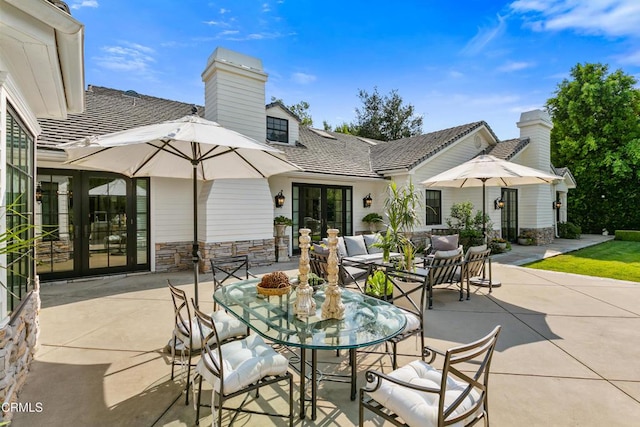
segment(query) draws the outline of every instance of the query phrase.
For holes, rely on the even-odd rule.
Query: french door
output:
[[[145,178],[130,179],[119,175],[99,172],[48,170],[38,170],[36,198],[36,223],[40,234],[36,252],[37,272],[43,280],[88,276],[149,269],[149,181]]]
[[[501,213],[501,229],[502,237],[510,242],[514,242],[517,240],[518,232],[518,208],[517,210],[518,203],[517,190],[515,189],[502,188],[501,193],[501,197],[504,202],[504,207]]]
[[[293,183],[293,228],[293,251],[299,250],[297,237],[299,228],[310,228],[312,241],[318,241],[327,236],[326,229],[331,228],[339,229],[342,236],[352,234],[352,187],[297,183]]]

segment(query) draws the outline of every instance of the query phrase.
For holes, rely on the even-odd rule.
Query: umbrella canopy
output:
[[[98,136],[88,137],[82,140],[59,145],[67,152],[68,157],[66,163],[93,169],[115,172],[131,177],[148,177],[191,178],[193,182],[193,212],[194,224],[193,252],[195,295],[195,302],[198,303],[198,263],[199,259],[197,233],[197,180],[252,178],[266,178],[272,175],[301,169],[286,160],[280,150],[226,128],[215,122],[204,119],[193,114],[179,119]]]
[[[427,179],[421,183],[427,187],[452,187],[456,188],[483,187],[483,220],[486,215],[486,186],[498,186],[505,187],[536,184],[549,184],[562,179],[562,177],[539,170],[500,159],[490,155],[480,155],[460,165]],[[486,223],[483,223],[483,234],[486,239]]]

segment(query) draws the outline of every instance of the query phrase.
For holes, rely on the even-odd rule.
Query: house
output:
[[[64,119],[70,114],[82,112],[84,104],[84,67],[83,62],[84,26],[71,17],[69,9],[63,1],[27,0],[0,0],[0,159],[0,233],[2,237],[0,245],[0,339],[0,399],[2,403],[2,422],[11,419],[20,389],[25,380],[34,352],[39,329],[38,314],[40,300],[35,271],[33,246],[30,240],[33,236],[33,216],[35,184],[35,142],[42,130],[37,119],[45,118]],[[8,248],[6,241],[16,234],[28,244]]]
[[[484,152],[545,171],[551,171],[549,146],[552,123],[546,112],[538,110],[523,113],[519,122],[520,138],[501,142],[486,122],[480,121],[396,141],[385,142],[301,126],[299,118],[279,102],[265,105],[265,83],[268,78],[259,59],[219,47],[209,57],[203,74],[205,106],[197,106],[197,113],[226,127],[279,148],[303,170],[262,179],[206,181],[198,184],[198,238],[203,259],[220,255],[249,254],[252,265],[275,261],[273,218],[282,214],[293,219],[292,236],[288,237],[291,252],[297,251],[296,229],[310,227],[314,240],[323,237],[327,228],[338,228],[344,236],[362,232],[368,228],[361,220],[368,212],[382,212],[389,180],[418,183]],[[86,92],[86,111],[63,119],[40,119],[43,132],[38,142],[38,203],[36,213],[42,224],[52,224],[58,231],[56,237],[42,242],[38,248],[38,272],[43,280],[138,270],[167,271],[189,268],[191,261],[191,181],[161,178],[138,178],[131,180],[110,173],[72,169],[64,164],[65,155],[55,144],[81,139],[88,135],[106,133],[181,117],[190,113],[192,105],[148,96],[131,91],[89,86]],[[493,232],[514,240],[520,229],[535,229],[540,244],[554,239],[556,222],[566,220],[566,202],[555,210],[555,200],[565,202],[568,190],[576,185],[566,170],[565,180],[559,184],[487,189],[487,201],[501,198],[506,202],[505,209],[487,209],[495,228]],[[434,228],[442,228],[452,203],[469,200],[480,210],[483,196],[475,189],[424,189],[427,205],[435,208],[420,213],[423,223],[416,231],[414,238],[423,238]],[[120,190],[97,195],[95,188],[107,188],[117,180],[125,180]],[[277,207],[274,198],[281,193],[285,203]],[[201,270],[208,271],[209,265],[202,261]]]

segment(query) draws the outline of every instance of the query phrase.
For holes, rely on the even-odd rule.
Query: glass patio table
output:
[[[306,376],[306,350],[311,350],[311,419],[316,420],[317,384],[318,380],[317,357],[317,350],[349,350],[351,373],[350,377],[351,389],[351,401],[356,399],[356,349],[384,342],[396,335],[405,327],[406,319],[402,310],[384,301],[342,288],[342,301],[345,307],[344,319],[323,319],[321,306],[325,299],[326,285],[318,288],[314,293],[313,297],[316,303],[316,313],[305,318],[299,318],[294,315],[293,304],[296,300],[295,285],[286,295],[264,297],[256,293],[256,286],[260,279],[248,279],[225,285],[214,292],[213,299],[228,312],[238,318],[252,330],[270,341],[289,347],[300,347],[300,417],[305,418],[305,403],[308,399],[305,386]]]

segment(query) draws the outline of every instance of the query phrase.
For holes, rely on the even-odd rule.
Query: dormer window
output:
[[[280,142],[284,143],[288,143],[288,120],[280,118],[275,117],[267,116],[267,139],[270,141]]]

